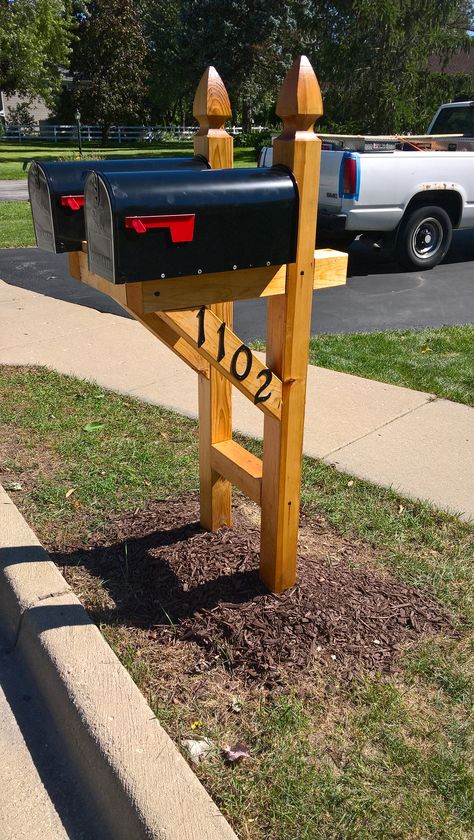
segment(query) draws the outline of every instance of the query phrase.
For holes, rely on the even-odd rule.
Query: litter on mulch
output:
[[[280,596],[269,593],[258,577],[259,531],[244,510],[235,510],[234,527],[213,533],[202,531],[198,522],[199,503],[195,495],[151,505],[145,510],[122,516],[92,538],[90,548],[57,552],[54,558],[59,565],[81,564],[104,581],[116,606],[116,620],[152,630],[158,644],[174,639],[196,642],[202,649],[207,668],[220,663],[249,683],[258,682],[269,687],[317,662],[337,673],[341,679],[351,679],[358,671],[391,671],[402,646],[424,634],[452,631],[449,617],[429,592],[406,585],[378,568],[373,550],[361,541],[351,541],[333,533],[330,528],[305,524],[298,563],[298,583]]]

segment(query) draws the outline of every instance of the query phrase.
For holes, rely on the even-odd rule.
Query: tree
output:
[[[84,119],[102,125],[104,139],[111,125],[119,123],[142,122],[147,117],[145,99],[147,92],[148,70],[148,51],[143,32],[137,3],[133,0],[95,0],[88,4],[88,15],[79,25],[79,41],[75,49],[71,66],[73,77],[73,99]]]
[[[295,55],[305,51],[308,44],[305,26],[311,4],[300,0],[212,0],[185,0],[183,4],[183,18],[187,34],[186,41],[188,45],[187,62],[193,69],[193,75],[199,77],[199,70],[209,64],[215,64],[225,82],[236,110],[240,111],[244,131],[250,130],[255,109],[271,111],[280,84]]]
[[[466,31],[472,27],[472,0],[316,0],[176,0],[172,1],[181,6],[181,61],[194,81],[208,63],[215,64],[226,83],[234,109],[234,118],[241,117],[244,127],[250,128],[252,116],[259,112],[269,118],[281,80],[294,57],[303,52],[308,55],[314,66],[324,94],[326,118],[320,125],[332,129],[382,133],[424,130],[440,99],[427,68],[429,57],[438,54],[447,58],[458,49],[469,49],[470,41]]]
[[[187,35],[182,18],[182,0],[141,0],[140,13],[150,58],[150,66],[148,96],[153,120],[165,124],[185,121],[190,114],[192,98],[192,87],[189,70],[183,57]]]
[[[313,27],[320,34],[312,53],[326,86],[325,111],[330,125],[353,131],[383,133],[425,130],[429,120],[441,100],[429,78],[428,61],[432,55],[448,56],[460,49],[469,49],[470,41],[466,31],[472,11],[471,2],[466,0],[321,0],[315,13]]]
[[[71,0],[0,0],[0,90],[7,94],[18,93],[27,97],[42,96],[48,104],[52,104],[61,86],[61,66],[68,66],[73,26],[72,12],[73,8]]]
[[[151,57],[150,94],[153,111],[158,118],[176,120],[190,115],[195,87],[205,67],[213,63],[223,78],[230,95],[234,110],[234,120],[242,119],[245,129],[250,129],[253,117],[266,120],[273,109],[279,85],[294,56],[303,50],[307,42],[305,34],[311,0],[188,0],[141,0],[141,12]]]

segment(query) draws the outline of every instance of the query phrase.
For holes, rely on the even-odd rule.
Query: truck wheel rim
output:
[[[441,224],[436,218],[428,218],[421,221],[412,234],[412,249],[417,258],[422,259],[429,259],[438,251],[441,246],[443,239],[443,229]]]

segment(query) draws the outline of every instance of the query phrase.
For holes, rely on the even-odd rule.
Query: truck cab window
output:
[[[448,107],[441,110],[431,130],[431,134],[462,134],[466,136],[474,136],[474,104],[461,107]]]

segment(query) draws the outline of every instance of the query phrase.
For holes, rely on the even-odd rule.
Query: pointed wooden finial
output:
[[[203,74],[196,91],[193,106],[193,115],[198,120],[200,127],[198,134],[206,134],[211,129],[224,129],[225,122],[232,116],[229,98],[224,83],[214,67],[210,65]]]
[[[311,131],[314,122],[323,115],[322,99],[319,84],[311,64],[306,56],[299,56],[294,62],[283,81],[277,101],[276,112],[282,119],[284,126],[284,131]]]

